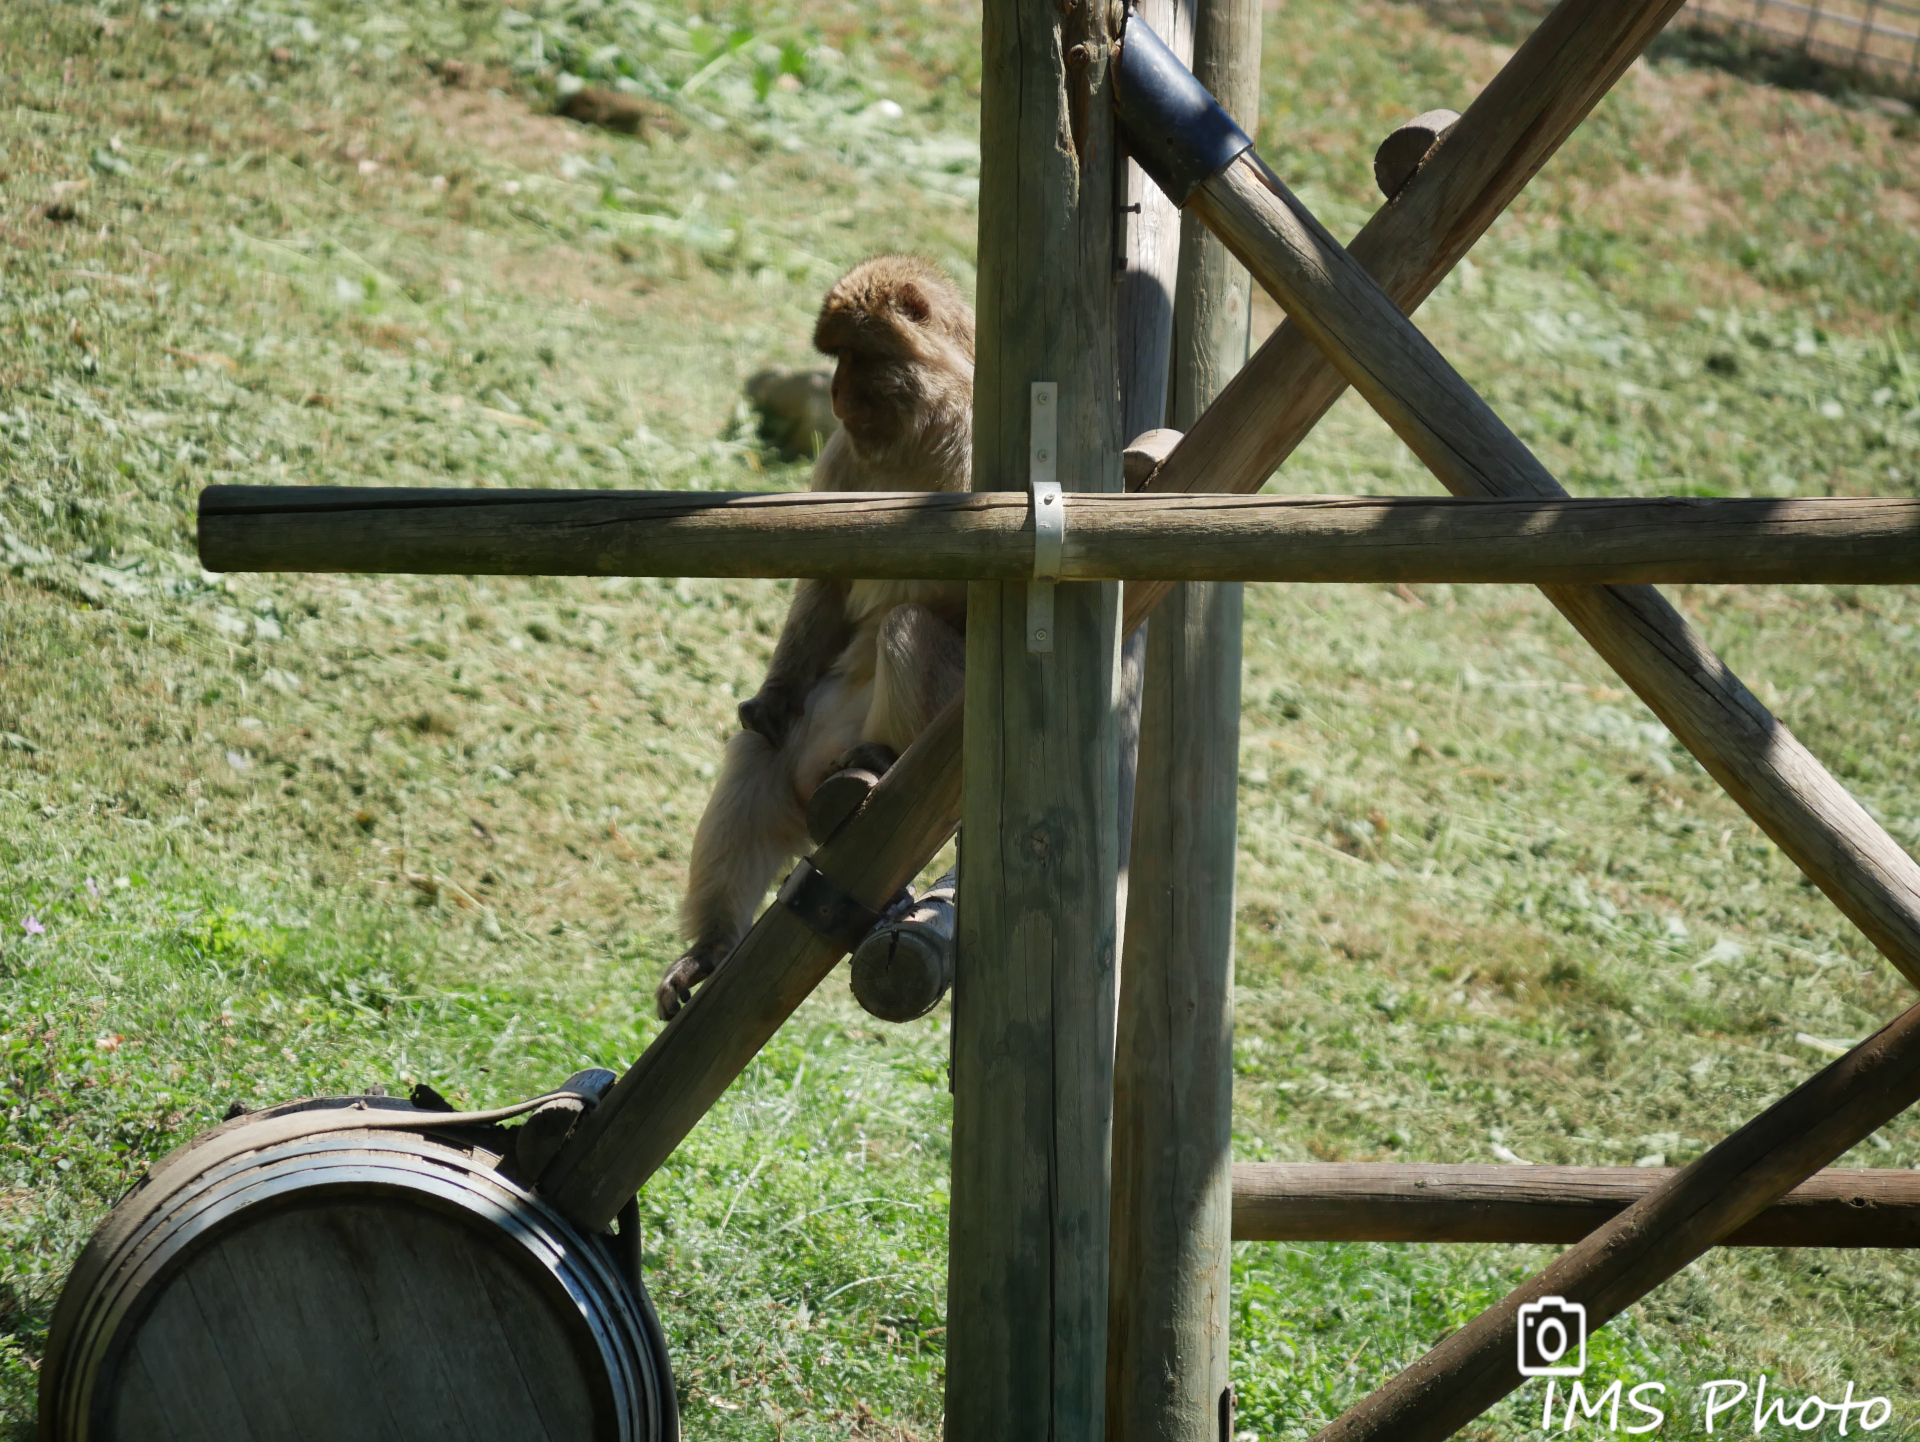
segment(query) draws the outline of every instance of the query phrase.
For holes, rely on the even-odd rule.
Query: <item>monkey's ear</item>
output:
[[[914,281],[903,281],[898,286],[895,295],[897,309],[907,319],[917,325],[925,325],[932,316],[932,304],[923,290]]]

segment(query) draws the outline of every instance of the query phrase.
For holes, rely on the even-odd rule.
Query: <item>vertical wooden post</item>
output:
[[[1250,343],[1252,281],[1247,271],[1195,215],[1182,214],[1181,265],[1176,297],[1175,346],[1168,424],[1182,432],[1190,428],[1245,363]],[[1259,75],[1261,50],[1261,10],[1257,0],[1198,0],[1192,70],[1249,137],[1258,140]]]
[[[1124,246],[1117,298],[1121,427],[1123,441],[1169,424],[1169,376],[1179,260],[1183,228],[1192,228],[1169,197],[1131,159],[1124,162]],[[1194,0],[1141,0],[1137,13],[1183,61],[1192,55]]]
[[[1027,652],[1025,582],[970,586],[957,972],[953,1024],[953,1184],[951,1189],[946,1436],[1000,1442],[1098,1442],[1103,1430],[1115,949],[1118,588],[1110,583],[1059,585],[1049,654]],[[1026,489],[1031,384],[1058,383],[1057,479],[1066,490],[1118,491],[1121,477],[1115,320],[1116,176],[1108,59],[1119,6],[988,0],[983,13],[982,146],[975,424],[975,486]]]
[[[1129,892],[1117,1045],[1107,1436],[1117,1442],[1224,1442],[1230,1273],[1233,913],[1242,587],[1237,582],[1178,585],[1156,612],[1149,634],[1136,809],[1136,848]]]
[[[1108,1437],[1113,1442],[1229,1442],[1232,1412],[1227,1363],[1230,1283],[1233,926],[1242,587],[1238,583],[1175,586],[1155,615],[1149,632],[1116,1058],[1108,1380]],[[1252,284],[1245,270],[1197,223],[1188,219],[1182,239],[1176,302],[1170,422],[1186,430],[1246,360]],[[1259,0],[1198,0],[1193,69],[1249,131],[1258,101]]]
[[[1121,263],[1116,300],[1120,388],[1121,436],[1125,442],[1169,424],[1170,370],[1179,255],[1184,221],[1170,197],[1129,158],[1124,164]],[[1119,833],[1119,882],[1117,902],[1123,948],[1147,631],[1144,625],[1122,638],[1118,829]],[[1191,61],[1194,0],[1142,0],[1136,11],[1182,60]]]

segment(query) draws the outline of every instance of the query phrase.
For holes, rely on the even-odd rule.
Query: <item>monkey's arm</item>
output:
[[[742,728],[759,732],[778,747],[804,708],[807,696],[853,638],[854,628],[847,614],[848,582],[804,579],[798,583],[766,676],[758,693],[738,707]]]

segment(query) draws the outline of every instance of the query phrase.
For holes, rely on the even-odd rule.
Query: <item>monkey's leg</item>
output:
[[[718,781],[694,836],[687,891],[682,907],[682,931],[689,944],[656,988],[656,1003],[662,1019],[671,1019],[698,984],[727,956],[750,925],[757,906],[781,866],[806,848],[805,803],[831,760],[858,737],[860,721],[870,708],[868,685],[849,686],[836,667],[808,696],[803,713],[782,746],[776,747],[757,731],[742,731],[729,740]]]
[[[871,712],[875,687],[872,679],[862,678],[862,672],[870,675],[871,637],[857,637],[848,654],[818,686],[809,701],[805,720],[792,739],[792,784],[803,808],[824,779],[840,766],[842,757],[859,744],[864,723]],[[866,655],[855,654],[864,647]]]
[[[878,632],[873,701],[861,734],[861,742],[876,742],[896,752],[904,751],[942,708],[961,693],[964,683],[965,640],[959,631],[929,608],[912,603],[895,606],[884,618]]]
[[[860,807],[899,754],[963,685],[964,641],[956,629],[930,609],[909,602],[891,609],[874,632],[872,701],[863,720],[859,743],[837,755],[808,802],[806,816],[809,835],[821,845]]]
[[[782,862],[796,854],[805,843],[804,812],[792,785],[790,748],[776,748],[756,731],[741,731],[728,741],[718,781],[694,835],[681,920],[688,946],[656,988],[656,1001],[662,1019],[671,1019],[696,985],[726,956],[751,924],[754,910]]]

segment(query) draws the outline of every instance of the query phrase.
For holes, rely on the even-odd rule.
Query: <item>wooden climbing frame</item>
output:
[[[1223,796],[1230,853],[1238,593],[1184,588],[1157,624],[1148,666],[1138,805],[1165,820],[1119,908],[1120,644],[1182,583],[1272,579],[1532,580],[1751,817],[1903,974],[1920,985],[1920,870],[1647,583],[1656,579],[1913,581],[1920,508],[1907,501],[1575,502],[1408,319],[1679,9],[1680,0],[1562,0],[1353,240],[1340,247],[1184,70],[1185,55],[1238,108],[1248,105],[1250,6],[1213,0],[1148,12],[1171,52],[1140,15],[995,0],[986,4],[975,496],[749,497],[215,488],[202,499],[202,556],[213,569],[435,570],[479,573],[933,575],[970,579],[967,696],[932,722],[810,864],[873,910],[920,872],[966,817],[954,1024],[955,1127],[946,1435],[956,1438],[1215,1438],[1230,1414],[1199,1387],[1170,1413],[1126,1385],[1151,1360],[1215,1377],[1224,1360],[1191,1354],[1224,1285],[1223,1077],[1232,893],[1214,885],[1223,833],[1179,811],[1182,794]],[[1920,1097],[1920,1008],[1912,1009],[1681,1170],[1631,1184],[1584,1171],[1526,1186],[1430,1168],[1427,1182],[1306,1167],[1239,1176],[1232,1193],[1242,1235],[1366,1235],[1353,1207],[1328,1208],[1340,1187],[1370,1189],[1379,1235],[1557,1240],[1599,1223],[1552,1265],[1323,1430],[1323,1440],[1446,1437],[1519,1385],[1515,1323],[1522,1305],[1558,1295],[1601,1325],[1710,1247],[1771,1236],[1856,1246],[1876,1241],[1833,1209],[1866,1197],[1905,1246],[1920,1195],[1822,1168]],[[777,903],[569,1138],[538,1180],[541,1196],[585,1228],[613,1219],[845,952]],[[1457,499],[1426,502],[1247,500],[1351,384]],[[1184,1281],[1142,1275],[1138,1180],[1171,1145],[1134,1097],[1142,1068],[1207,1114],[1187,1119],[1214,1149],[1195,1163]],[[1028,420],[1036,381],[1059,386],[1058,472],[1068,516],[1052,652],[1029,653],[1023,604],[1034,559]],[[1163,966],[1181,937],[1203,939],[1212,1031],[1175,1037],[1116,995],[1116,963]],[[1229,251],[1289,318],[1228,381],[1232,271]],[[1137,497],[1116,496],[1128,414],[1170,414],[1191,422]],[[1136,177],[1113,163],[1122,144],[1186,212],[1178,283]],[[1116,303],[1113,258],[1158,291]]]

